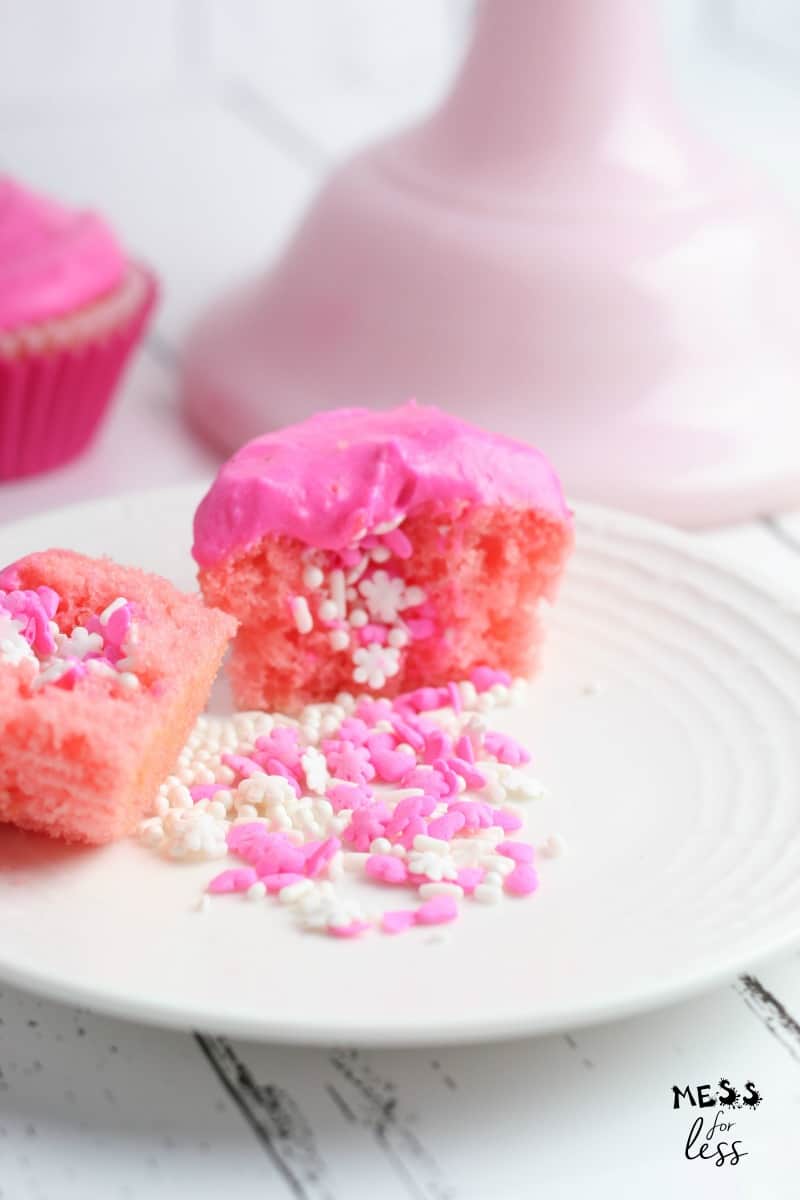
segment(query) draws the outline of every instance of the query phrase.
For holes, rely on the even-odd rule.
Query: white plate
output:
[[[214,865],[178,866],[164,862],[132,841],[100,850],[70,849],[5,828],[0,833],[0,977],[54,997],[146,1021],[297,1042],[423,1043],[481,1039],[557,1030],[649,1008],[721,981],[757,959],[800,942],[800,741],[797,728],[800,665],[797,617],[765,592],[707,560],[686,538],[646,522],[586,508],[578,512],[578,544],[552,623],[546,666],[525,709],[504,713],[497,721],[535,746],[537,773],[551,788],[553,798],[530,808],[534,837],[557,829],[568,840],[568,856],[542,863],[540,891],[495,909],[467,903],[460,922],[440,931],[415,930],[394,938],[374,934],[352,944],[299,932],[283,907],[222,896],[202,915],[191,907]],[[143,565],[190,587],[194,574],[188,550],[196,490],[181,488],[89,504],[25,521],[0,532],[0,562],[54,544]]]

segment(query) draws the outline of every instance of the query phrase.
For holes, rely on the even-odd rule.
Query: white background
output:
[[[197,1198],[235,1190],[257,1196],[453,1198],[576,1197],[797,1197],[800,1160],[795,1133],[800,1115],[800,1013],[800,956],[758,972],[763,991],[741,982],[675,1009],[600,1029],[506,1046],[454,1051],[362,1054],[354,1084],[337,1054],[224,1044],[129,1026],[34,1000],[9,990],[0,994],[0,1199]],[[157,266],[165,294],[155,325],[97,444],[84,460],[51,476],[0,487],[0,522],[87,496],[211,475],[217,458],[183,431],[177,410],[175,364],[182,337],[193,317],[218,291],[274,257],[332,160],[432,104],[452,72],[469,32],[471,5],[461,0],[0,0],[0,167],[74,203],[94,205],[111,219],[130,249]],[[724,144],[762,168],[800,209],[800,20],[795,0],[670,0],[660,5],[676,88],[696,120]],[[736,1169],[683,1161],[682,1145],[690,1119],[671,1110],[671,1084],[717,1080],[723,1074],[738,1084],[755,1077],[765,1097],[760,1110],[740,1116],[750,1154]],[[701,537],[740,563],[773,574],[783,587],[800,587],[800,520],[784,515]],[[251,1073],[228,1092],[223,1067],[234,1061]],[[376,1098],[388,1084],[397,1105],[386,1111]]]

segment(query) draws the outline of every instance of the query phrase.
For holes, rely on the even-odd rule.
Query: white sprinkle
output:
[[[345,650],[350,646],[350,636],[346,630],[342,629],[338,629],[331,632],[329,636],[329,642],[332,649],[337,652]]]
[[[420,885],[418,889],[419,896],[423,899],[427,899],[442,895],[452,896],[456,898],[462,898],[464,894],[463,888],[459,884],[448,882],[433,882]]]
[[[368,623],[368,615],[366,611],[360,608],[352,609],[348,619],[350,624],[354,628],[360,628],[364,626]]]
[[[359,872],[363,870],[369,855],[366,853],[355,851],[343,851],[345,871]]]
[[[404,512],[391,519],[374,526],[372,530],[373,534],[380,536],[391,532],[398,527],[405,521],[406,515]]]
[[[398,626],[391,629],[388,635],[388,644],[395,648],[403,648],[408,644],[409,638],[409,633],[403,628]]]
[[[451,844],[445,840],[432,837],[425,834],[419,834],[415,836],[413,844],[415,850],[422,852],[431,852],[442,855],[449,854],[451,848]]]
[[[501,900],[502,894],[499,888],[480,883],[474,890],[473,895],[478,902],[491,905],[496,904]]]
[[[128,672],[122,672],[117,677],[117,682],[125,691],[131,691],[136,690],[139,686],[139,679],[135,674]]]
[[[388,854],[391,852],[392,844],[387,838],[379,837],[373,840],[370,846],[370,850],[371,854]]]
[[[317,590],[322,584],[324,580],[324,575],[320,568],[310,563],[305,569],[303,573],[303,581],[305,586],[310,590]]]
[[[426,598],[426,594],[423,589],[417,586],[411,586],[405,590],[404,599],[404,607],[415,607],[423,603]]]
[[[561,857],[568,852],[567,842],[562,835],[557,833],[553,833],[548,836],[540,848],[540,853],[546,857],[553,858]]]
[[[280,902],[287,905],[291,905],[307,896],[314,888],[313,882],[309,879],[302,879],[281,889],[278,894]]]
[[[386,563],[391,556],[391,552],[386,546],[378,545],[371,550],[370,555],[373,561],[378,564]]]
[[[267,890],[265,885],[262,881],[258,880],[249,887],[246,892],[246,896],[248,900],[253,901],[261,900],[266,896]]]
[[[306,598],[302,596],[294,596],[291,601],[291,609],[296,629],[302,635],[308,634],[313,628],[313,619]]]
[[[327,622],[336,620],[339,614],[336,605],[332,599],[326,599],[319,605],[318,614],[322,621]]]
[[[341,569],[337,568],[330,572],[328,579],[330,588],[331,598],[336,608],[336,614],[341,619],[346,618],[346,587],[344,573]]]
[[[363,555],[359,560],[348,572],[346,576],[346,581],[348,585],[348,597],[350,594],[350,587],[358,581],[368,566],[370,561],[369,556]]]
[[[102,625],[106,625],[115,612],[116,612],[129,602],[123,597],[119,597],[109,604],[101,614],[99,620]]]

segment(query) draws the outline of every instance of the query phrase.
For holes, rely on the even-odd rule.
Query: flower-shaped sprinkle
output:
[[[306,785],[309,791],[318,795],[324,795],[329,783],[329,774],[325,757],[320,751],[313,747],[309,747],[304,752],[301,759]]]
[[[353,675],[355,682],[365,684],[374,689],[379,689],[385,685],[387,678],[395,675],[399,670],[399,651],[395,648],[375,643],[371,643],[356,650],[353,656],[355,667]]]
[[[57,653],[60,658],[75,658],[83,660],[90,654],[97,654],[101,652],[104,644],[102,636],[96,633],[91,633],[84,627],[76,626],[69,635],[58,634],[56,638]]]
[[[391,625],[395,623],[403,610],[410,607],[416,607],[425,601],[425,592],[417,586],[407,586],[403,578],[390,576],[386,570],[377,570],[370,578],[362,580],[359,584],[358,589],[365,600],[370,613],[374,619]]]
[[[430,880],[437,882],[455,879],[457,875],[457,866],[451,857],[434,851],[420,851],[412,850],[408,857],[407,864],[410,874],[423,875]]]
[[[22,635],[23,624],[6,613],[0,610],[0,661],[13,665],[17,665],[24,661],[31,661],[38,670],[38,660],[27,640]]]

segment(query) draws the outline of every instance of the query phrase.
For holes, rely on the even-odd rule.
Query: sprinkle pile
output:
[[[54,619],[61,603],[60,594],[52,588],[41,586],[34,589],[0,589],[0,662],[14,666],[25,665],[34,675],[32,686],[35,691],[49,684],[70,690],[89,675],[105,676],[122,690],[133,690],[139,687],[133,655],[137,636],[133,607],[124,597],[118,597],[99,614],[91,615],[85,623],[76,625],[69,634],[64,634]]]
[[[360,532],[348,547],[338,552],[307,551],[303,579],[308,595],[294,595],[289,602],[297,633],[307,636],[318,625],[327,631],[330,647],[335,652],[348,653],[353,661],[353,682],[379,691],[400,669],[402,651],[411,641],[431,636],[434,630],[431,614],[426,610],[426,594],[421,587],[409,583],[399,564],[412,558],[412,544],[401,528],[406,517],[403,513],[394,520]]]
[[[525,769],[530,753],[512,737],[489,729],[486,717],[493,707],[514,702],[528,685],[492,668],[479,667],[468,681],[418,689],[389,700],[341,693],[332,704],[307,705],[297,720],[273,713],[239,713],[226,719],[201,716],[172,776],[161,786],[153,816],[141,823],[140,836],[145,845],[175,860],[219,859],[230,855],[241,864],[224,870],[208,883],[208,894],[243,893],[253,901],[272,894],[293,909],[302,926],[342,938],[357,937],[376,927],[392,935],[416,925],[437,925],[455,920],[464,896],[485,904],[532,893],[538,885],[534,845],[513,837],[524,825],[519,803],[541,797],[544,789]],[[402,895],[416,894],[421,904],[369,911],[338,886],[347,871]],[[560,853],[561,841],[554,835],[538,849],[547,856]]]

